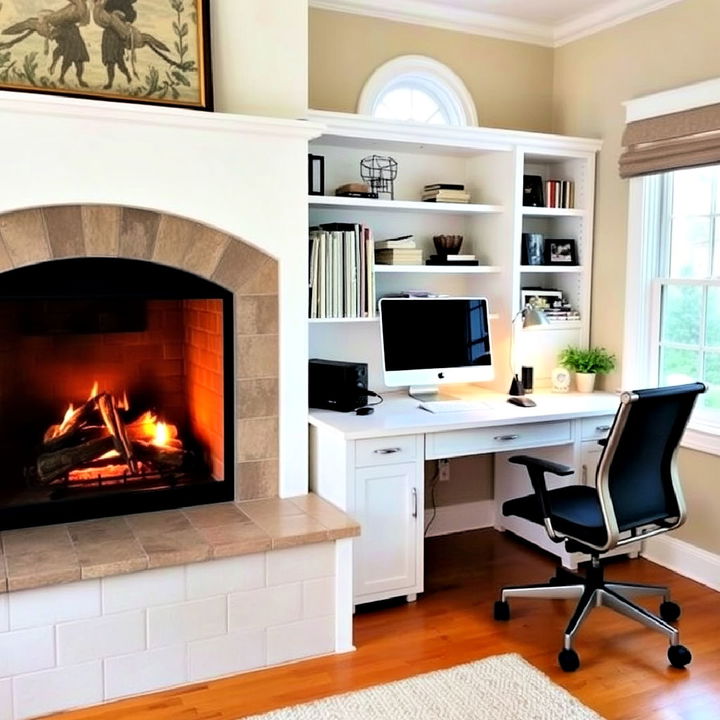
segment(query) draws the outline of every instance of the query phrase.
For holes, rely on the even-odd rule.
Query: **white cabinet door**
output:
[[[422,522],[423,504],[422,481],[415,462],[381,465],[357,468],[355,474],[355,498],[354,517],[362,524],[361,536],[354,541],[354,597],[356,603],[373,601],[405,594],[411,596],[422,591]]]

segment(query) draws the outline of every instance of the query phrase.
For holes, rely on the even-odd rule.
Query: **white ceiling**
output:
[[[380,17],[387,19],[427,25],[551,46],[560,45],[683,0],[308,0],[312,7]]]

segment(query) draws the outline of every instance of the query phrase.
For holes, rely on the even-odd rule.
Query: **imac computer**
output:
[[[410,395],[422,401],[456,399],[452,396],[439,393],[438,385],[450,383],[486,382],[494,380],[487,300],[481,297],[458,297],[428,298],[386,297],[379,300],[383,367],[385,384],[391,387],[408,386]]]

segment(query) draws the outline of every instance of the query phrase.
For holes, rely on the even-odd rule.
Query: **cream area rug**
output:
[[[505,654],[345,694],[252,716],[245,720],[602,720],[601,716],[584,705],[517,654]]]

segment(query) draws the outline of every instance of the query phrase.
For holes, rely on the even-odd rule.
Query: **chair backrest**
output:
[[[602,509],[611,544],[616,545],[620,532],[659,523],[659,529],[642,532],[644,536],[677,527],[685,521],[685,506],[676,466],[676,454],[683,433],[698,395],[707,389],[701,382],[683,385],[640,390],[621,394],[621,402],[599,463],[596,482]]]

